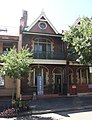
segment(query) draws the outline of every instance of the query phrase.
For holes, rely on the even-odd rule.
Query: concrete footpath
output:
[[[92,107],[92,95],[85,95],[81,96],[72,96],[64,97],[54,98],[44,99],[30,100],[28,101],[28,105],[33,107],[34,109],[32,110],[32,114],[36,114],[49,113],[54,112],[58,112],[62,111],[60,112],[69,111],[77,110],[86,109],[91,109]],[[3,108],[4,107],[9,107],[10,103],[10,100],[4,99],[5,100],[1,99],[0,100],[0,112]]]

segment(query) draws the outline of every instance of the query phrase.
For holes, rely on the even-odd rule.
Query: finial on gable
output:
[[[45,14],[44,9],[43,7],[41,13],[41,14]]]

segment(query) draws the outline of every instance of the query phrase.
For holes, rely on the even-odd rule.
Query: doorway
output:
[[[58,94],[62,94],[63,87],[62,84],[62,78],[61,74],[56,74],[55,77],[55,93]]]

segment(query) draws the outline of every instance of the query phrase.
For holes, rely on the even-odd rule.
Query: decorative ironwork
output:
[[[39,51],[35,52],[34,50],[33,54],[33,58],[36,59],[52,59],[65,60],[66,59],[66,55],[64,53],[60,53],[50,52],[41,52]]]

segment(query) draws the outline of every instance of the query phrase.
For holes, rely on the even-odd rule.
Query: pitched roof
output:
[[[40,20],[47,21],[48,23],[57,35],[58,33],[58,32],[51,22],[49,20],[46,15],[44,11],[42,11],[38,18],[28,27],[24,30],[29,31],[30,31],[31,28]]]
[[[0,26],[0,35],[4,35],[15,36],[19,36],[19,28],[15,27],[7,26]]]

